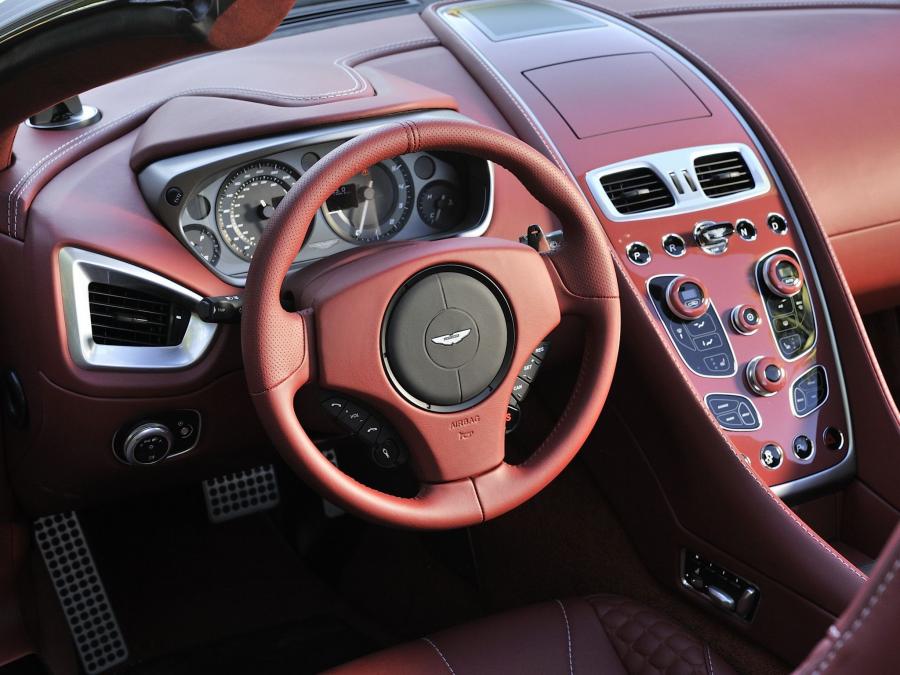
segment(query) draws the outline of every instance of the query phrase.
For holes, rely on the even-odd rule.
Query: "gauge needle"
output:
[[[363,192],[364,202],[361,212],[359,223],[354,236],[359,237],[362,235],[365,226],[367,214],[370,202],[374,199],[373,188],[373,181],[370,181]]]

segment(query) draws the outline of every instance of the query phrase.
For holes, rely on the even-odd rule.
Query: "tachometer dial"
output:
[[[325,218],[336,234],[349,241],[367,243],[391,238],[405,226],[410,216],[413,198],[412,176],[406,164],[398,157],[375,165],[355,176],[347,183],[336,190],[328,199],[323,207]]]
[[[239,168],[228,176],[219,190],[216,203],[216,221],[224,242],[235,254],[245,260],[251,260],[260,237],[278,205],[299,176],[295,170],[284,163],[273,160],[261,160]]]
[[[221,251],[219,242],[213,231],[202,225],[193,224],[184,226],[183,230],[185,238],[199,256],[213,266],[217,265],[219,260]]]
[[[463,208],[463,201],[456,186],[447,181],[437,180],[426,185],[419,194],[417,201],[418,212],[423,221],[434,229],[446,230],[458,225],[464,215]]]

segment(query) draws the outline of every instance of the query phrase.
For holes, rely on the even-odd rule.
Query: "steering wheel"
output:
[[[571,462],[597,421],[610,387],[619,347],[620,315],[617,282],[608,246],[595,215],[580,191],[560,169],[530,146],[502,132],[462,119],[394,122],[346,142],[314,164],[288,192],[259,243],[247,277],[242,316],[242,351],[250,393],[265,428],[286,461],[325,498],[360,516],[385,524],[418,529],[442,529],[474,525],[509,511],[540,491]],[[342,258],[308,276],[294,312],[285,311],[281,303],[282,284],[320,206],[337,189],[355,175],[383,160],[424,150],[461,152],[481,157],[509,170],[564,224],[565,244],[543,255],[523,244],[487,237],[399,243],[367,248]],[[408,448],[411,467],[421,487],[415,497],[403,498],[368,487],[336,468],[311,442],[294,409],[298,389],[315,379],[322,387],[364,399],[393,425]],[[587,333],[582,361],[570,400],[552,432],[526,461],[514,465],[504,461],[506,409],[517,374],[543,339],[559,324],[562,315],[578,315]]]

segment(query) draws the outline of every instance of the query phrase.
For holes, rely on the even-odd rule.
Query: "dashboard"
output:
[[[219,147],[152,162],[137,177],[143,195],[163,223],[207,268],[233,285],[242,286],[262,232],[289,189],[327,153],[372,125],[350,124]],[[492,168],[488,162],[466,155],[448,152],[416,152],[384,161],[349,179],[323,204],[295,261],[297,267],[345,250],[389,240],[427,240],[459,235],[478,236],[488,228],[492,207]]]

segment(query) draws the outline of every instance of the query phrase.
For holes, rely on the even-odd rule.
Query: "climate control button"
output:
[[[751,335],[756,333],[761,323],[761,316],[759,311],[754,306],[747,304],[743,304],[734,308],[731,313],[731,324],[735,331],[744,335]]]
[[[779,361],[770,357],[758,356],[748,363],[745,374],[748,386],[755,393],[761,396],[771,396],[782,390],[786,383],[786,375],[783,367]]]
[[[670,282],[666,290],[666,302],[669,309],[675,316],[686,321],[692,321],[706,314],[709,307],[709,298],[702,283],[694,277],[682,276],[674,279]]]
[[[776,254],[769,257],[765,262],[763,268],[763,278],[768,288],[779,297],[788,298],[795,296],[803,289],[803,274],[797,261],[793,258],[785,254]]]

